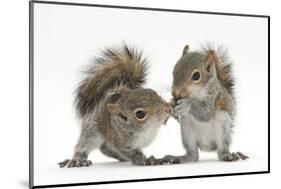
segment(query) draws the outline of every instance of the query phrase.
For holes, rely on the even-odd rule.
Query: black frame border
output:
[[[246,175],[259,174],[266,174],[270,173],[270,16],[268,15],[247,14],[233,13],[218,12],[200,11],[189,10],[169,9],[158,8],[138,7],[127,6],[105,5],[98,4],[80,3],[60,2],[54,1],[50,1],[30,0],[29,3],[29,188],[45,188],[58,187],[77,186],[92,185],[105,184],[124,183],[135,182],[154,181],[169,180],[180,179],[203,178],[215,177],[232,176]],[[268,22],[268,87],[268,150],[268,169],[265,171],[250,172],[232,173],[218,174],[202,175],[198,175],[175,177],[152,178],[144,179],[118,180],[112,181],[91,182],[79,183],[58,184],[46,185],[34,185],[34,68],[34,4],[51,4],[56,5],[79,6],[108,8],[138,10],[153,11],[170,12],[189,13],[200,14],[217,15],[232,16],[249,17],[266,18]]]

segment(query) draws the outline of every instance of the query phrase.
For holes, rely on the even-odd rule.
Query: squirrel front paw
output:
[[[173,164],[177,164],[181,163],[180,158],[175,156],[169,155],[168,155],[164,156],[164,157],[160,159],[159,163],[160,165]]]
[[[148,158],[143,158],[145,157],[141,158],[138,158],[131,162],[135,165],[145,166],[156,165],[161,165],[159,164],[160,160],[160,159],[155,158],[153,155]]]
[[[147,158],[133,162],[133,164],[138,165],[146,166],[159,165],[176,164],[179,164],[180,162],[180,158],[175,156],[169,155],[167,155],[162,158],[156,158],[153,156],[149,156],[151,157]]]
[[[181,117],[188,113],[189,110],[191,105],[191,100],[189,99],[180,99],[182,100],[178,100],[173,108],[172,112],[172,116],[177,120],[180,121]]]
[[[71,159],[67,159],[64,161],[57,164],[61,167],[60,168],[68,167],[66,168],[79,167],[88,167],[92,165],[93,164],[91,160],[83,159],[76,159],[78,160],[73,159],[69,160]]]

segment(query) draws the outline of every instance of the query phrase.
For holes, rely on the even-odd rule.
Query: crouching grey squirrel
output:
[[[81,133],[72,158],[59,163],[60,167],[80,167],[89,166],[93,163],[88,158],[88,154],[92,151],[98,148],[105,155],[116,159],[120,161],[130,161],[134,164],[139,165],[154,165],[160,162],[152,156],[148,158],[141,152],[142,148],[148,145],[154,138],[160,125],[162,125],[168,118],[172,107],[154,91],[151,89],[142,88],[147,72],[147,59],[143,58],[142,52],[140,52],[135,48],[130,48],[125,44],[119,48],[105,48],[100,57],[96,58],[93,65],[87,70],[85,79],[81,81],[77,89],[75,104],[78,114],[82,122]]]
[[[181,57],[176,64],[173,71],[173,79],[172,92],[173,98],[171,102],[173,105],[173,116],[179,121],[181,128],[182,142],[186,150],[186,155],[177,157],[168,155],[163,158],[166,162],[169,158],[170,163],[179,163],[193,161],[198,161],[199,157],[198,148],[202,151],[212,151],[216,150],[220,161],[235,161],[239,159],[246,159],[249,157],[240,152],[231,153],[229,149],[231,142],[231,137],[235,112],[235,98],[233,89],[234,83],[232,75],[231,65],[226,52],[222,47],[215,50],[209,47],[203,49],[198,51],[190,52],[187,44],[184,49]]]

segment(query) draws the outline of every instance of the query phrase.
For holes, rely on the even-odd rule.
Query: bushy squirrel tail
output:
[[[99,103],[108,93],[116,88],[120,87],[135,88],[141,87],[145,82],[145,78],[147,74],[147,59],[143,57],[143,53],[135,48],[128,47],[124,42],[121,47],[107,47],[102,51],[100,56],[95,58],[88,69],[86,71],[86,77],[79,83],[76,91],[75,104],[76,109],[79,116],[82,117],[88,113],[94,110]]]
[[[204,53],[208,54],[211,51],[213,51],[215,55],[215,64],[217,72],[217,76],[221,83],[227,90],[232,96],[234,92],[234,79],[233,74],[232,63],[229,58],[228,53],[226,48],[222,46],[218,46],[217,48],[213,47],[208,44],[207,46],[203,46],[202,48]]]

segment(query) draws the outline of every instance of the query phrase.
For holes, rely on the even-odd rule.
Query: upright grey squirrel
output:
[[[130,161],[134,164],[139,165],[152,165],[159,164],[159,160],[152,156],[148,158],[141,151],[144,147],[151,143],[155,136],[159,127],[168,119],[171,111],[171,106],[157,94],[154,90],[142,88],[147,72],[147,59],[143,58],[142,52],[140,52],[135,48],[130,48],[125,44],[119,48],[105,48],[101,56],[95,59],[94,62],[87,71],[85,79],[81,81],[77,89],[75,104],[77,112],[82,122],[81,133],[72,158],[59,163],[60,167],[80,167],[89,166],[93,163],[88,158],[88,154],[92,151],[99,148],[104,155],[123,161]]]
[[[172,94],[174,98],[170,101],[173,106],[173,115],[179,122],[181,126],[182,143],[186,150],[186,154],[182,156],[174,156],[168,155],[163,158],[164,161],[170,161],[170,163],[180,163],[192,161],[198,161],[199,157],[198,148],[202,151],[217,151],[218,159],[222,161],[235,161],[239,159],[246,159],[249,157],[240,152],[231,153],[229,149],[231,142],[231,137],[233,125],[233,121],[235,116],[235,98],[233,89],[234,81],[230,62],[225,49],[221,47],[216,50],[209,47],[204,48],[198,51],[189,52],[189,46],[186,45],[180,58],[176,64],[173,71],[173,77]]]

